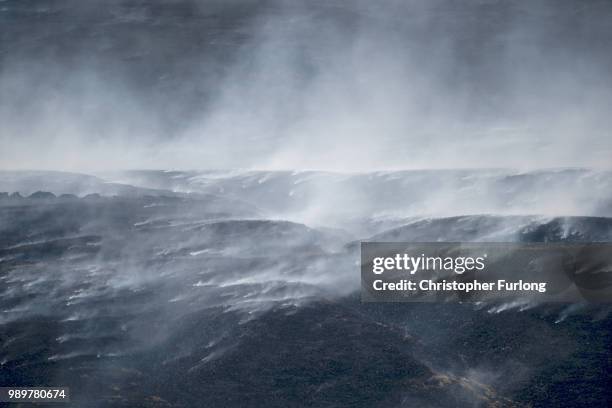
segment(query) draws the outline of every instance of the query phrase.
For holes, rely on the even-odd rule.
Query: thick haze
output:
[[[0,9],[0,169],[103,170],[133,168],[298,168],[357,171],[405,168],[510,167],[529,168],[577,166],[608,167],[612,152],[612,86],[612,3],[605,1],[259,1],[29,1],[3,0]]]

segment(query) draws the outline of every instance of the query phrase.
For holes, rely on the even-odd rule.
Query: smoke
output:
[[[0,166],[4,168],[37,168],[71,170],[100,170],[134,168],[198,168],[315,169],[361,171],[377,169],[495,167],[533,168],[574,166],[608,167],[612,144],[609,134],[612,93],[607,86],[612,61],[605,48],[612,8],[602,2],[559,2],[483,1],[460,5],[447,1],[371,2],[338,0],[331,2],[270,1],[257,4],[250,1],[229,2],[181,1],[162,7],[159,2],[116,1],[104,10],[93,2],[76,7],[70,2],[49,2],[47,8],[4,3],[8,26],[0,79]],[[17,28],[25,23],[32,29],[25,31]],[[62,32],[63,20],[72,22]]]

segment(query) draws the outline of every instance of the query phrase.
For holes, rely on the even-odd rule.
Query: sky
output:
[[[604,1],[491,1],[360,1],[237,0],[228,2],[199,0],[143,1],[4,0],[0,5],[0,22],[6,28],[0,38],[0,169],[41,169],[81,171],[128,169],[199,169],[222,168],[360,171],[430,168],[490,168],[609,167],[612,154],[612,86],[612,3]]]

